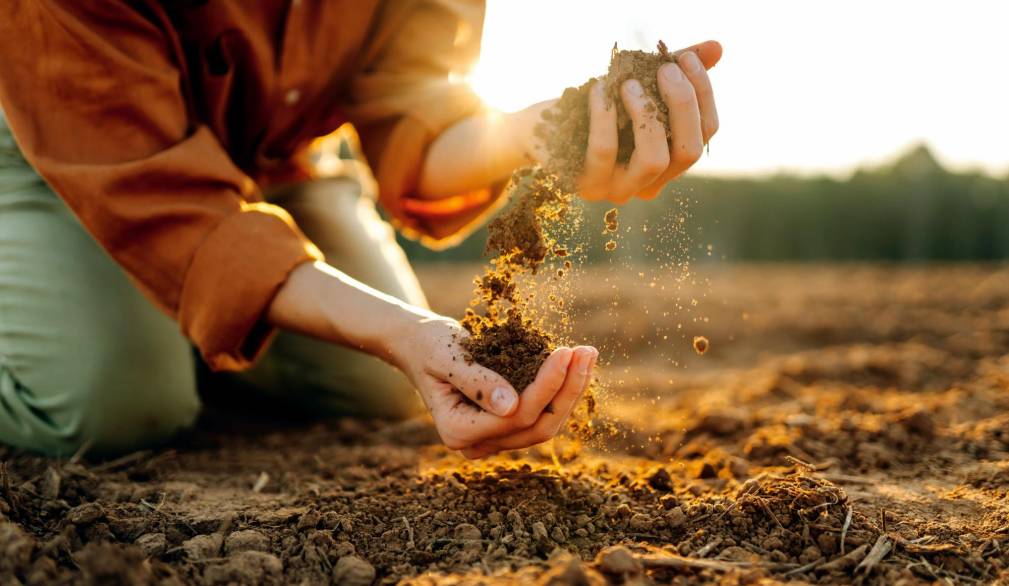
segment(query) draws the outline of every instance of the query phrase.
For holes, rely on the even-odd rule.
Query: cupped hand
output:
[[[591,89],[589,99],[590,121],[589,136],[584,169],[579,181],[580,194],[588,201],[607,200],[617,204],[625,203],[635,196],[645,199],[655,198],[666,183],[678,177],[699,160],[705,146],[718,129],[718,117],[712,87],[707,71],[719,61],[722,51],[720,44],[713,40],[675,52],[677,63],[665,63],[658,70],[658,88],[668,110],[671,140],[667,140],[665,129],[656,116],[656,105],[638,80],[631,79],[624,82],[620,89],[621,100],[632,122],[635,148],[627,164],[617,163],[618,137],[616,109],[605,96],[603,83],[596,82]]]
[[[433,419],[440,437],[448,448],[461,451],[467,458],[481,458],[503,450],[520,449],[549,440],[557,433],[589,385],[599,351],[589,346],[563,347],[554,350],[542,365],[535,379],[520,395],[501,375],[476,363],[468,362],[461,342],[469,335],[456,320],[436,316],[420,320],[406,336],[397,363],[418,389]]]

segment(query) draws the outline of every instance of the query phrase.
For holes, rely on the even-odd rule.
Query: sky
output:
[[[981,169],[1004,176],[1009,170],[1009,2],[964,0],[958,2],[854,0],[839,2],[723,0],[685,2],[675,0],[489,0],[481,59],[469,80],[490,105],[509,111],[559,95],[564,88],[605,73],[613,43],[628,49],[652,49],[660,38],[673,50],[710,38],[722,42],[725,56],[711,74],[720,116],[720,130],[711,142],[709,154],[694,169],[709,174],[761,174],[779,172],[846,174],[859,165],[884,163],[916,143],[927,142],[942,163],[956,170]]]

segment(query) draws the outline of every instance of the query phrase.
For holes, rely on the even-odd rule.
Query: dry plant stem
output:
[[[856,568],[856,573],[860,572],[864,574],[868,574],[883,559],[889,554],[893,547],[893,540],[889,538],[886,534],[881,534],[868,554]]]
[[[666,556],[635,556],[647,568],[653,569],[662,568],[687,569],[705,569],[726,572],[740,569],[759,568],[773,570],[792,569],[796,564],[769,562],[734,562],[692,558],[670,554]]]

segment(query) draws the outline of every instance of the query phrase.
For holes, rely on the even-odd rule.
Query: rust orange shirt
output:
[[[381,202],[398,227],[413,236],[441,242],[469,224],[490,205],[490,191],[466,194],[433,204],[412,196],[426,147],[441,130],[481,107],[473,93],[451,78],[478,57],[484,3],[474,0],[16,0],[0,7],[0,105],[26,158],[66,202],[88,230],[149,297],[173,316],[215,370],[247,367],[264,346],[272,330],[261,319],[275,292],[297,264],[322,257],[282,208],[263,202],[260,188],[271,183],[310,178],[314,172],[302,156],[310,142],[352,122],[378,181]]]

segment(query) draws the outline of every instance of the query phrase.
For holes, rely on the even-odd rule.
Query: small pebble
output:
[[[253,551],[244,551],[222,563],[208,565],[204,572],[204,581],[209,584],[264,583],[276,583],[283,571],[283,562],[277,557],[271,554]]]
[[[88,525],[100,519],[104,514],[102,507],[96,502],[82,504],[69,510],[66,515],[66,519],[71,523],[75,525]]]
[[[160,556],[166,552],[168,547],[167,539],[165,533],[147,533],[137,538],[135,543],[143,552],[145,556],[151,558]]]
[[[548,533],[545,526],[542,522],[536,521],[531,526],[532,534],[535,539],[542,541],[546,541],[548,538]]]
[[[313,529],[317,527],[321,520],[322,516],[317,510],[312,509],[303,514],[299,519],[297,525],[297,530]]]
[[[255,530],[242,530],[233,532],[227,537],[224,543],[224,549],[226,553],[233,554],[245,551],[269,551],[269,540],[265,534]]]
[[[339,586],[369,586],[374,581],[376,574],[376,570],[370,563],[359,557],[351,555],[342,557],[338,561],[333,570],[333,583]]]
[[[664,468],[660,468],[648,478],[648,484],[653,488],[660,491],[670,491],[673,486],[672,479],[668,471]]]
[[[650,530],[653,524],[651,517],[642,513],[636,513],[630,518],[629,523],[630,528],[639,532],[644,532]]]
[[[182,543],[181,547],[189,560],[200,560],[218,557],[223,543],[223,537],[219,534],[210,534],[198,535]]]
[[[687,516],[681,506],[676,506],[667,513],[666,518],[667,524],[672,528],[677,528],[685,524],[687,520]]]
[[[463,523],[458,525],[454,529],[454,538],[458,540],[482,540],[482,533],[476,526],[468,523]]]
[[[612,546],[599,552],[596,559],[596,564],[600,570],[608,574],[616,575],[640,574],[643,570],[643,566],[640,560],[636,559],[626,547],[622,546]]]

